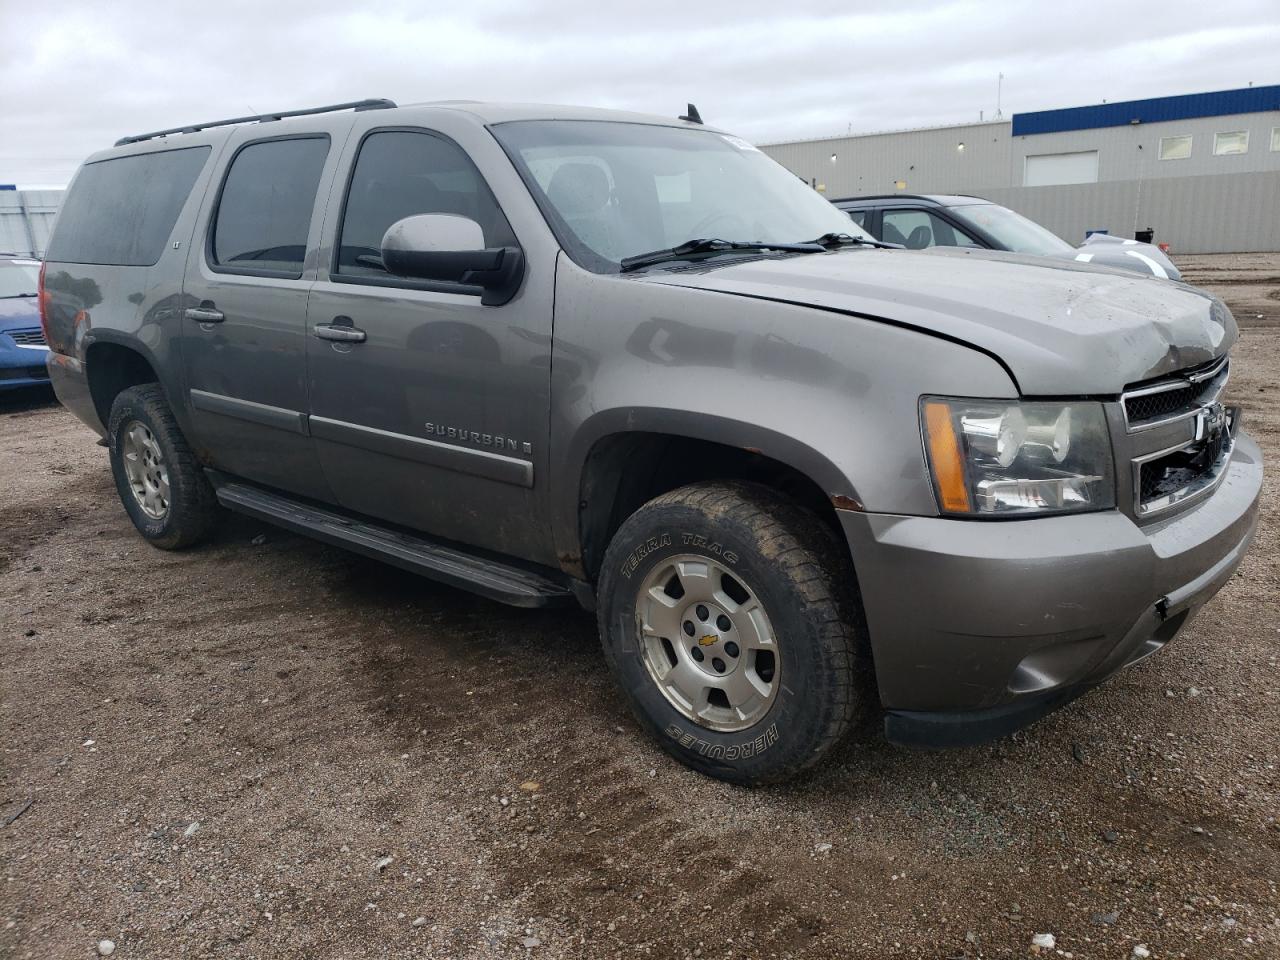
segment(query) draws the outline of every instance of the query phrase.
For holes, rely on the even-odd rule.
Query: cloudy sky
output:
[[[407,103],[436,99],[526,100],[608,106],[675,115],[693,100],[705,119],[759,142],[970,121],[996,109],[997,74],[1004,73],[1003,113],[1280,82],[1280,8],[1275,0],[1142,0],[1134,3],[869,0],[799,4],[774,0],[607,2],[603,0],[376,0],[370,3],[290,0],[28,2],[0,0],[0,92],[0,182],[28,187],[64,185],[84,156],[126,134],[189,122],[376,96]]]

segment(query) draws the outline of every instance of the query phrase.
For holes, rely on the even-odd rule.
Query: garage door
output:
[[[1098,151],[1038,155],[1030,155],[1025,158],[1024,177],[1024,186],[1033,186],[1063,184],[1092,183],[1098,181]]]

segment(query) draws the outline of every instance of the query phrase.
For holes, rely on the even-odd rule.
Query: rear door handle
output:
[[[342,316],[334,318],[334,324],[322,324],[314,326],[314,335],[319,339],[337,342],[352,343],[361,343],[366,341],[367,336],[364,330],[354,327],[349,317]]]
[[[195,321],[202,323],[217,323],[225,321],[225,315],[220,311],[210,305],[202,305],[198,307],[186,308],[184,314],[186,318]]]

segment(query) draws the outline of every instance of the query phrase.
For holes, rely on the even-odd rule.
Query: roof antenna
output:
[[[693,103],[687,103],[687,115],[682,115],[677,118],[681,120],[698,124],[702,124],[703,122],[697,109]]]

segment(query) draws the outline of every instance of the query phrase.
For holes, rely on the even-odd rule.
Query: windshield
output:
[[[617,272],[623,259],[675,246],[693,239],[787,243],[811,240],[832,232],[871,238],[805,183],[743,140],[711,131],[611,121],[519,121],[494,125],[494,133],[524,177],[562,245],[579,264],[598,272]]]
[[[29,262],[11,261],[0,261],[0,299],[12,298],[24,296],[37,296],[39,269],[37,263]]]
[[[1072,252],[1074,248],[1047,229],[1007,208],[994,204],[973,204],[948,207],[951,214],[961,221],[987,233],[1003,247],[1011,251],[1044,256],[1060,255]]]

